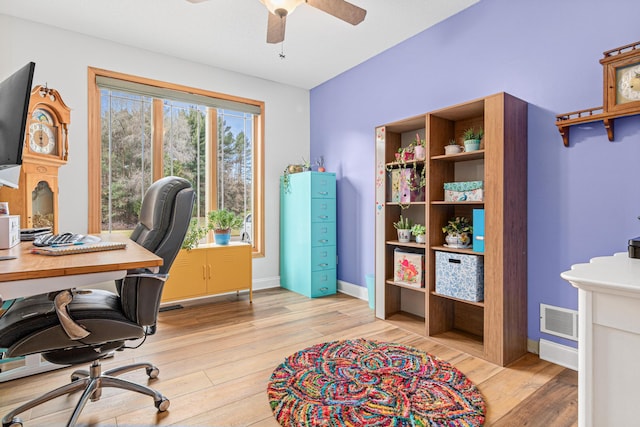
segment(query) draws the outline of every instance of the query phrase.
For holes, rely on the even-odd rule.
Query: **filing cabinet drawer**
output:
[[[311,247],[322,246],[330,246],[336,244],[336,226],[335,222],[327,223],[317,222],[319,223],[311,223]]]
[[[335,187],[336,189],[335,180],[335,175],[331,174],[325,174],[320,173],[311,175],[311,198],[336,198]]]
[[[311,222],[334,222],[336,219],[336,204],[335,199],[311,199]]]
[[[311,285],[310,294],[311,297],[318,297],[327,295],[331,295],[336,293],[336,287],[337,281],[335,268],[330,270],[318,271],[312,273]]]
[[[335,268],[336,260],[336,246],[327,246],[325,247],[316,247],[312,248],[311,255],[311,270],[313,271],[326,270]]]

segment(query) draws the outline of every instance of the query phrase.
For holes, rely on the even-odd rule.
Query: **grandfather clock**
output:
[[[18,190],[5,187],[0,188],[0,200],[9,202],[10,214],[19,214],[21,218],[21,228],[52,227],[53,233],[58,233],[58,168],[67,163],[68,151],[68,128],[70,121],[70,109],[65,104],[56,90],[41,86],[36,86],[31,93],[21,172]]]

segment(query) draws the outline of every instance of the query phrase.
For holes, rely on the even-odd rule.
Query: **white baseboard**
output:
[[[254,279],[252,282],[252,287],[254,291],[259,290],[280,287],[280,276],[270,278]]]
[[[542,339],[540,339],[539,350],[539,358],[559,365],[573,370],[578,371],[578,350],[572,347],[566,346]]]
[[[368,291],[366,287],[359,286],[348,282],[338,280],[337,285],[337,291],[356,298],[363,300],[368,301]]]

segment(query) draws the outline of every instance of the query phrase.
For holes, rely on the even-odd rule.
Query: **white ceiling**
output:
[[[210,0],[196,5],[182,0],[1,0],[0,13],[59,27],[68,30],[172,56],[303,88],[310,89],[324,82],[479,1],[475,0],[350,0],[354,4],[367,10],[367,16],[361,24],[353,26],[306,4],[300,5],[287,19],[285,41],[283,45],[266,44],[267,8],[257,0]],[[286,59],[281,59],[279,55],[283,48]]]

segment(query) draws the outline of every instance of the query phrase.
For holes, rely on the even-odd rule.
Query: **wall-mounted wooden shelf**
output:
[[[623,112],[604,112],[602,106],[563,114],[556,116],[556,124],[563,140],[564,146],[569,147],[570,126],[589,123],[598,121],[602,121],[606,130],[609,141],[614,141],[614,119],[622,117],[640,114],[640,108]]]
[[[604,124],[609,141],[614,141],[614,119],[621,117],[640,114],[640,99],[638,99],[638,86],[631,83],[640,78],[640,41],[603,52],[603,58],[599,61],[603,67],[603,106],[562,114],[556,116],[556,125],[562,137],[564,146],[569,147],[570,126],[600,121]]]

